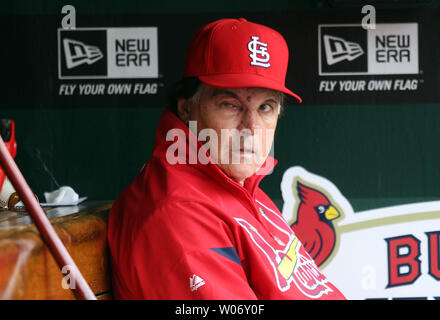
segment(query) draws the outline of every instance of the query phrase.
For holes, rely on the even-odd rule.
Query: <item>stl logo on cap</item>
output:
[[[260,42],[258,36],[252,36],[251,39],[252,39],[248,44],[248,50],[252,53],[248,56],[252,59],[251,64],[253,66],[258,66],[266,68],[270,68],[270,64],[269,62],[270,56],[268,52],[267,51],[267,43]]]

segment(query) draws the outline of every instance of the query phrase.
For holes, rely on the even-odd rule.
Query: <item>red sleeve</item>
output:
[[[180,202],[165,205],[155,212],[137,231],[132,249],[132,266],[136,281],[132,285],[138,288],[135,291],[140,299],[220,299],[224,300],[233,299],[257,299],[249,284],[237,253],[231,231],[215,207],[192,202]]]

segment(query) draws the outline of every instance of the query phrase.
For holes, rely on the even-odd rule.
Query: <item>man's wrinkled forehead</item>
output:
[[[242,99],[246,99],[248,100],[254,96],[258,96],[265,99],[265,100],[269,99],[273,99],[279,103],[280,101],[280,94],[278,91],[266,88],[255,87],[237,88],[224,88],[212,87],[208,85],[203,85],[208,87],[208,93],[211,98],[222,96],[229,96],[235,98],[239,100]]]

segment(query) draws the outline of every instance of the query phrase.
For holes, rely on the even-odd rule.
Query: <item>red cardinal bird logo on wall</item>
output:
[[[336,237],[332,221],[341,215],[324,194],[316,189],[307,186],[298,181],[297,184],[297,191],[300,202],[298,207],[297,218],[296,222],[291,226],[293,230],[302,243],[304,247],[314,260],[319,267],[330,255],[334,249]]]
[[[353,211],[351,205],[334,184],[323,177],[311,173],[299,166],[295,166],[288,169],[283,175],[281,187],[284,203],[282,212],[284,217],[302,243],[305,249],[314,260],[316,264],[322,268],[326,264],[330,261],[332,257],[337,250],[339,243],[339,236],[335,227],[335,223],[343,219],[345,213],[349,213]]]

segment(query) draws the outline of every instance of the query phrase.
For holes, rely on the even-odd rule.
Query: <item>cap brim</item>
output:
[[[294,98],[300,103],[302,102],[302,98],[284,86],[282,86],[277,82],[256,74],[216,74],[214,75],[202,76],[198,76],[199,80],[206,84],[216,87],[221,88],[235,88],[254,87],[258,87],[271,89],[279,91],[289,95]]]

